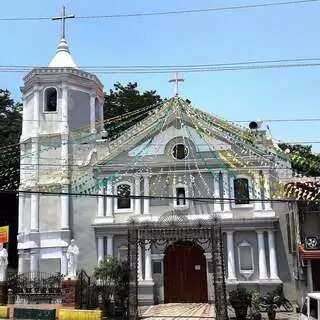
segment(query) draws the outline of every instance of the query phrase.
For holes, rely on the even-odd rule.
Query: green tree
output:
[[[103,302],[103,306],[104,314],[106,315],[111,312],[109,310],[111,296],[114,298],[116,307],[124,308],[126,300],[128,296],[129,284],[129,271],[128,264],[120,262],[116,257],[112,256],[107,256],[97,265],[94,270],[94,275],[96,279],[98,279],[98,290]]]
[[[138,89],[138,85],[136,82],[132,83],[130,82],[125,86],[117,82],[109,92],[105,94],[104,103],[104,119],[111,121],[106,121],[105,128],[111,138],[116,136],[131,126],[145,118],[148,114],[148,111],[155,107],[155,105],[161,102],[162,100],[155,90],[140,92]],[[111,120],[116,117],[124,115],[124,114],[132,112],[136,112],[131,116],[112,121]]]
[[[11,96],[9,91],[0,89],[0,130],[1,134],[0,145],[1,150],[0,155],[0,189],[8,190],[14,190],[18,188],[19,182],[20,149],[18,144],[21,132],[22,117],[21,112],[22,108],[20,103],[15,103]]]
[[[21,132],[21,128],[22,116],[21,112],[22,108],[20,103],[14,102],[9,91],[0,89],[0,131],[1,135],[0,144],[0,192],[3,190],[17,190],[19,185],[20,150],[19,144],[19,140]],[[15,194],[0,194],[0,201],[2,205],[0,220],[0,225],[9,225],[9,265],[14,268],[17,264],[17,254],[16,249],[17,245],[16,241],[18,212],[18,199]]]
[[[295,172],[304,176],[316,177],[320,175],[320,155],[312,153],[312,146],[310,145],[306,146],[297,144],[291,145],[283,143],[278,146],[284,151],[289,149],[289,155],[291,158],[291,162],[292,168]]]

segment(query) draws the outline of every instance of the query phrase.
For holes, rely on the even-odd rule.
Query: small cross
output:
[[[168,83],[175,82],[175,96],[178,96],[179,94],[179,82],[184,82],[184,79],[183,78],[179,78],[178,75],[177,71],[175,74],[175,78],[168,81],[170,82]]]
[[[61,38],[64,39],[65,37],[65,20],[68,19],[75,18],[75,15],[66,15],[65,10],[65,6],[63,6],[62,15],[59,17],[53,17],[52,20],[61,20]]]

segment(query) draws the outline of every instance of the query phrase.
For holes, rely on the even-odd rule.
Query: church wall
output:
[[[291,300],[296,300],[300,303],[300,298],[296,296],[296,282],[294,278],[294,265],[296,258],[295,251],[294,247],[291,254],[289,251],[288,236],[288,232],[286,220],[286,214],[289,213],[288,203],[273,203],[274,210],[279,218],[279,222],[276,226],[276,232],[275,236],[277,256],[279,278],[283,281],[284,288],[284,292],[287,298]],[[294,241],[292,238],[292,245]],[[292,233],[292,227],[291,230]]]
[[[34,102],[33,95],[28,95],[30,96],[25,97],[23,101],[23,117],[22,136],[24,137],[28,137],[32,136],[33,118],[33,106]]]
[[[61,136],[50,136],[52,137],[40,138],[39,145],[39,179],[40,183],[45,183],[43,184],[49,183],[53,180],[57,181],[61,176]]]
[[[56,230],[60,229],[61,213],[60,195],[40,195],[39,204],[39,224],[40,232]]]
[[[90,98],[89,94],[79,91],[71,90],[69,91],[68,112],[68,116],[69,128],[70,130],[79,129],[83,129],[83,131],[90,132]]]
[[[70,222],[73,232],[72,236],[75,240],[78,247],[80,251],[79,260],[79,269],[84,268],[89,274],[93,272],[93,268],[97,261],[97,249],[96,236],[93,227],[91,226],[93,221],[97,214],[97,197],[79,197],[73,196],[71,202],[71,212],[73,212],[72,220]]]

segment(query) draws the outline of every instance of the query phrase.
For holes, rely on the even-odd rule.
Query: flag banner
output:
[[[4,226],[0,227],[0,243],[8,243],[9,241],[9,226]]]

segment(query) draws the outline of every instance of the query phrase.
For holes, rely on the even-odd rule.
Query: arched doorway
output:
[[[190,241],[179,241],[169,246],[165,251],[164,264],[164,295],[165,303],[172,303],[170,302],[182,303],[186,302],[190,303],[195,302],[199,303],[208,301],[207,284],[206,259],[205,258],[203,249],[199,246]]]

